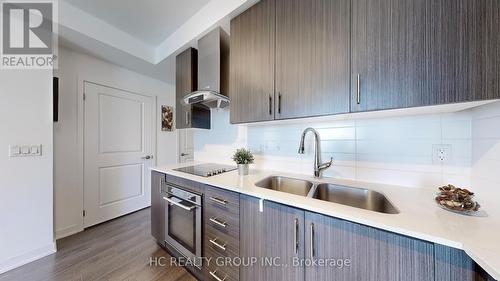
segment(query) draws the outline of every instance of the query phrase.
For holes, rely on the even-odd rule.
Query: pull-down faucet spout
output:
[[[320,137],[318,132],[314,129],[310,127],[304,130],[302,134],[298,151],[299,154],[304,154],[305,149],[304,144],[305,137],[308,132],[312,132],[314,135],[315,143],[314,147],[315,151],[314,162],[314,177],[317,178],[321,178],[321,175],[322,171],[328,168],[332,165],[333,161],[333,157],[329,162],[323,163],[321,163]]]

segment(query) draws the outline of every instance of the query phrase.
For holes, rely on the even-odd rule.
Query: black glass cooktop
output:
[[[174,169],[174,171],[178,171],[195,175],[206,177],[214,176],[219,174],[238,169],[234,166],[232,166],[219,164],[205,163],[207,164],[202,164]]]

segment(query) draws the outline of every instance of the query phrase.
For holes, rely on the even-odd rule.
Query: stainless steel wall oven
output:
[[[165,242],[171,246],[184,256],[194,261],[202,256],[202,194],[184,189],[184,188],[168,183],[166,183],[163,189],[164,195],[163,199],[166,200],[165,209]]]

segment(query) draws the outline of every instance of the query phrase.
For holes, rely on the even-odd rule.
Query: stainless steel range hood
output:
[[[230,102],[229,98],[226,96],[210,90],[200,90],[187,94],[183,101],[187,104],[201,104],[209,108],[223,108],[228,106]]]
[[[228,106],[230,101],[227,95],[229,86],[229,36],[222,28],[218,27],[211,31],[202,38],[198,40],[198,90],[186,95],[183,100],[185,104],[189,105],[200,104],[210,108],[223,108]]]

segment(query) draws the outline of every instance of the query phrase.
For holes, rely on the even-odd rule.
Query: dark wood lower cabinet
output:
[[[305,242],[306,258],[319,261],[330,261],[324,265],[307,266],[305,271],[306,275],[305,280],[335,280],[354,281],[358,280],[411,281],[434,281],[434,245],[428,242],[403,236],[354,223],[306,211],[306,235]]]
[[[464,251],[436,244],[435,247],[435,269],[436,281],[492,281],[496,280],[490,276],[471,259]]]
[[[304,211],[298,209],[267,201],[263,202],[263,213],[259,209],[259,199],[252,197],[242,195],[240,198],[240,256],[243,258],[257,258],[256,263],[251,266],[240,267],[240,281],[276,281],[280,280],[287,281],[299,281],[304,280],[304,267],[293,266],[293,259],[302,259],[304,256],[304,231],[303,227],[304,223]]]
[[[204,256],[212,259],[212,263],[205,264],[202,271],[193,273],[204,280],[249,281],[325,281],[330,280],[359,281],[495,281],[463,251],[336,218],[264,200],[261,207],[260,199],[209,186],[203,184],[153,171],[152,182],[151,233],[155,239],[163,244],[164,238],[164,203],[161,187],[165,181],[177,184],[187,189],[204,193]],[[239,266],[233,262],[242,262]]]
[[[259,262],[249,267],[240,267],[240,280],[266,280],[281,281],[296,280],[315,281],[319,280],[366,281],[477,281],[495,281],[462,251],[433,243],[385,231],[355,223],[266,201],[263,204],[263,212],[259,212],[259,199],[242,195],[240,201],[240,257],[256,257]],[[286,266],[264,265],[260,262],[266,259],[278,258]],[[295,241],[294,228],[296,227],[298,236]],[[297,219],[298,225],[293,225]],[[298,247],[295,253],[294,246]]]
[[[165,219],[164,206],[164,202],[162,194],[162,186],[165,181],[165,174],[154,171],[152,171],[151,178],[151,235],[156,239],[158,243],[163,244],[165,239],[164,231]]]
[[[217,281],[221,280],[228,281],[238,281],[240,273],[238,263],[240,240],[239,218],[240,202],[239,194],[234,192],[223,190],[210,186],[206,186],[204,196],[205,196],[204,205],[204,256],[210,260],[205,265],[204,272],[205,280],[212,280]]]

